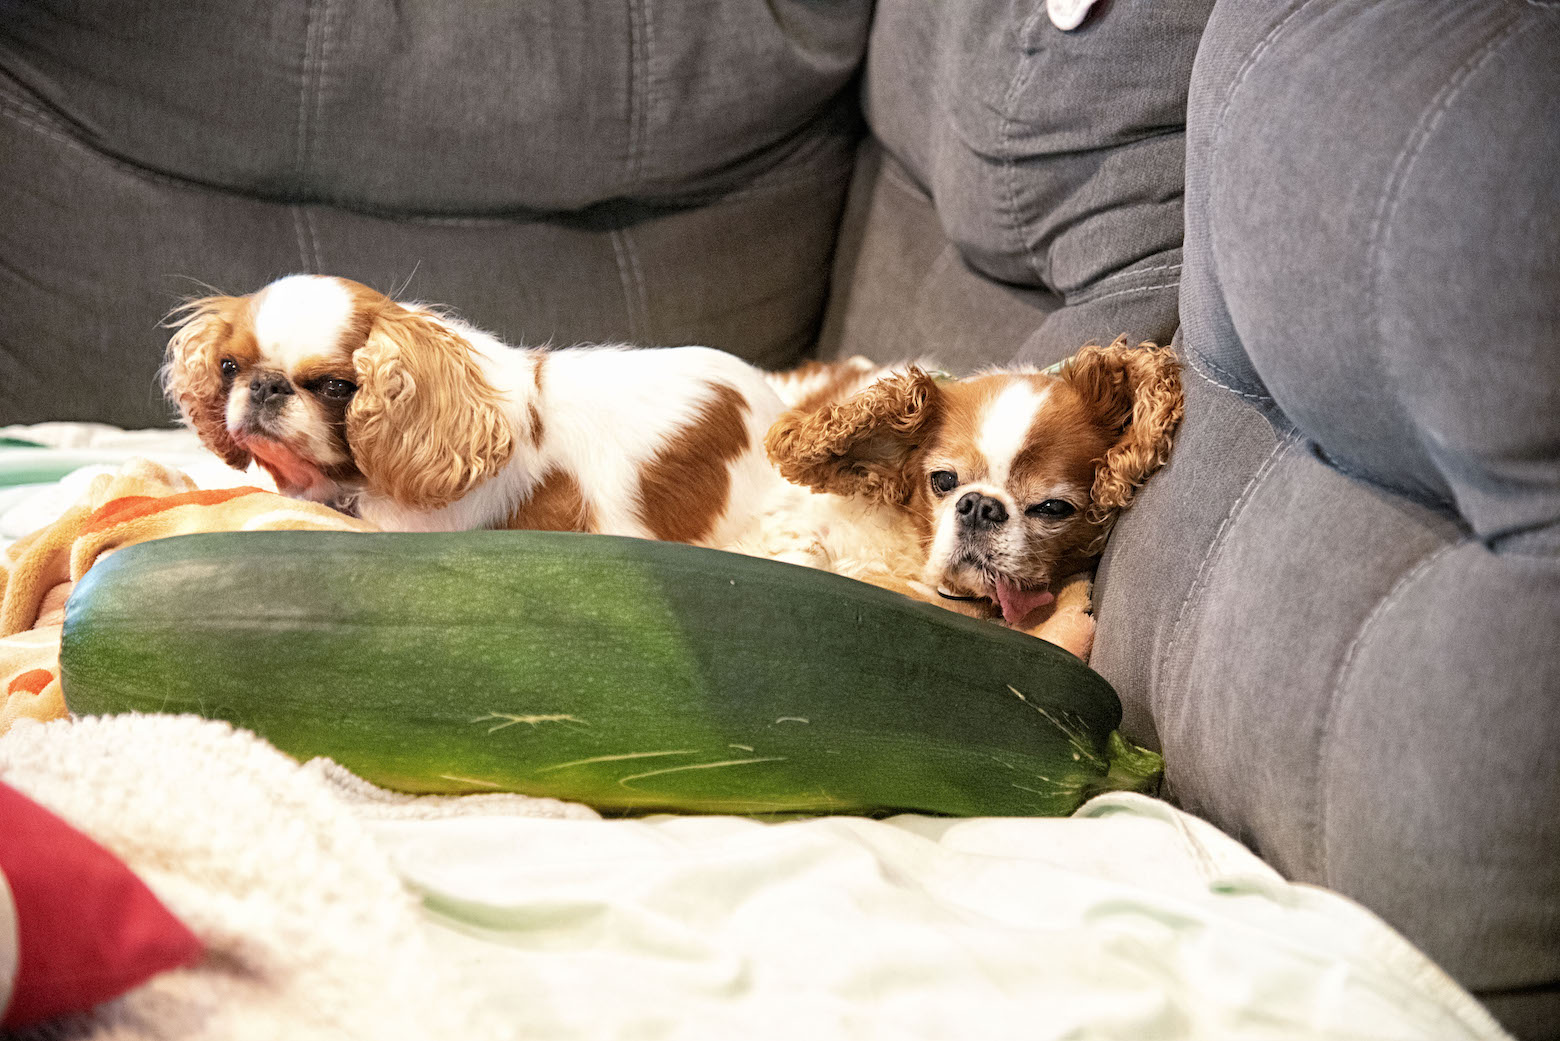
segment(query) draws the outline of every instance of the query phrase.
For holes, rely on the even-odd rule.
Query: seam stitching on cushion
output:
[[[137,179],[152,184],[192,191],[205,190],[247,198],[240,194],[206,186],[142,168],[98,150],[71,136],[63,130],[44,121],[45,114],[38,110],[7,99],[0,99],[0,114],[72,149]]]
[[[1317,761],[1317,807],[1314,816],[1317,846],[1320,858],[1320,877],[1323,885],[1331,885],[1328,816],[1331,807],[1329,770],[1333,755],[1334,731],[1338,703],[1353,667],[1357,651],[1381,618],[1443,556],[1463,545],[1465,540],[1441,546],[1421,559],[1401,577],[1364,620],[1344,655],[1330,693],[1324,705],[1319,737]]]
[[[313,218],[313,209],[309,207],[302,207],[304,225],[308,235],[311,262],[315,272],[325,272],[325,267],[321,253],[317,226]]]
[[[301,263],[305,272],[315,272],[310,263],[310,256],[305,228],[303,221],[303,206],[294,206],[290,207],[296,241]]]
[[[1102,284],[1107,284],[1114,279],[1132,277],[1171,270],[1180,271],[1183,267],[1183,263],[1175,263],[1171,264],[1162,264],[1113,275],[1104,280]]]
[[[1033,26],[1045,11],[1045,4],[1037,4],[1019,30],[1019,54],[1013,77],[1003,98],[1000,142],[1006,191],[1007,222],[1020,254],[1043,286],[1049,286],[1040,258],[1030,246],[1024,234],[1018,206],[1018,161],[1013,152],[1013,131],[1017,121],[1012,116],[1015,100],[1029,80],[1035,63],[1025,60],[1027,56],[1023,53],[1022,42],[1031,35]]]
[[[1159,265],[1141,269],[1135,273],[1140,274],[1171,270],[1181,271],[1184,265],[1179,263]]]
[[[332,0],[321,0],[320,30],[314,74],[313,101],[313,111],[310,123],[307,163],[312,167],[315,162],[315,150],[320,139],[326,111],[325,98],[326,71],[328,66],[332,34]],[[312,217],[310,217],[310,226],[312,231]]]
[[[1365,313],[1374,316],[1373,327],[1378,353],[1384,355],[1386,347],[1385,320],[1380,307],[1381,275],[1387,251],[1386,242],[1394,215],[1401,198],[1401,190],[1412,168],[1443,116],[1476,70],[1490,58],[1498,46],[1511,36],[1520,23],[1514,20],[1462,63],[1445,82],[1418,119],[1412,132],[1395,159],[1387,182],[1378,201],[1369,232],[1366,268],[1368,281]]]
[[[255,203],[263,206],[296,207],[305,205],[294,199],[280,198],[255,193],[244,188],[205,183],[149,169],[87,144],[56,124],[52,115],[11,94],[0,95],[0,115],[109,169],[149,185]],[[435,227],[474,228],[501,228],[551,222],[566,212],[541,210],[521,214],[461,215],[428,215],[321,200],[309,205],[380,220]],[[730,192],[709,192],[665,202],[664,213],[671,214],[702,205],[755,201],[780,197],[806,183],[831,183],[810,166],[793,177],[772,179],[758,186]],[[646,203],[646,209],[653,209],[656,204]]]
[[[300,199],[263,194],[250,188],[203,182],[149,168],[94,147],[71,135],[53,115],[12,94],[0,94],[1,114],[108,167],[147,184],[282,207],[301,205]],[[821,159],[810,159],[784,177],[767,177],[759,184],[732,190],[711,190],[672,198],[638,200],[646,210],[658,209],[668,214],[720,203],[759,201],[782,196],[801,185],[816,184],[822,189],[836,183]],[[500,227],[549,222],[574,215],[579,211],[538,209],[524,211],[516,209],[488,214],[453,215],[427,214],[334,200],[316,195],[310,204],[374,219],[443,227]],[[599,203],[587,208],[599,209],[613,204]],[[830,166],[837,171],[839,163]]]
[[[637,177],[642,179],[648,175],[653,178],[658,175],[658,166],[653,160],[652,129],[656,112],[655,77],[655,14],[652,8],[652,0],[639,0],[643,11],[642,22],[643,44],[642,95],[640,109],[640,134],[639,149],[635,168]],[[637,257],[637,249],[630,254]]]
[[[1237,94],[1257,64],[1266,57],[1273,45],[1288,27],[1310,4],[1312,0],[1295,0],[1291,8],[1246,55],[1240,68],[1225,89],[1212,130],[1206,163],[1207,172],[1201,191],[1205,219],[1211,214],[1219,183],[1220,155],[1224,146],[1224,135],[1227,118]],[[1227,302],[1223,298],[1223,287],[1213,264],[1209,263],[1208,276],[1216,288],[1221,307],[1228,316]],[[1211,260],[1218,247],[1215,224],[1209,219],[1207,230],[1207,246]],[[1225,380],[1235,382],[1236,376],[1209,359],[1201,358],[1203,362]],[[1272,403],[1273,399],[1265,394],[1246,394],[1222,383],[1216,384],[1245,398]],[[1188,350],[1188,356],[1201,354]],[[1229,320],[1233,331],[1233,316]]]
[[[0,97],[0,114],[42,135],[58,142],[116,171],[149,184],[248,201],[263,205],[288,206],[302,205],[297,200],[252,193],[245,189],[195,181],[145,168],[109,153],[98,150],[56,126],[48,114],[13,97]],[[379,220],[453,227],[496,227],[545,222],[566,215],[567,211],[538,210],[517,216],[502,214],[460,216],[420,214],[321,200],[311,204]],[[759,200],[782,195],[799,185],[810,182],[825,183],[824,178],[808,173],[792,178],[776,179],[761,186],[730,192],[712,192],[677,199],[664,204],[665,212],[671,213],[722,202]],[[648,209],[657,204],[646,203]]]
[[[646,310],[642,282],[638,281],[638,264],[626,230],[619,226],[610,230],[610,238],[624,296],[631,340],[638,342],[645,338]]]
[[[1184,353],[1193,368],[1201,377],[1214,386],[1249,400],[1273,404],[1275,400],[1269,395],[1243,391],[1210,375],[1203,367],[1205,366],[1225,379],[1234,381],[1235,375],[1222,368],[1201,352],[1188,347]]]
[[[1204,193],[1210,204],[1216,193],[1218,175],[1221,165],[1218,160],[1223,147],[1226,121],[1236,95],[1252,71],[1271,49],[1273,44],[1295,18],[1310,5],[1311,0],[1298,0],[1285,15],[1246,56],[1241,67],[1226,88],[1214,123],[1208,157]],[[1210,248],[1214,245],[1211,225],[1208,233]]]
[[[58,117],[42,108],[16,95],[8,93],[0,99],[0,103],[14,108],[31,116],[45,124],[55,124],[59,122]],[[65,132],[62,126],[60,133]]]
[[[648,53],[646,0],[628,0],[630,41],[629,66],[629,132],[627,166],[627,191],[633,193],[642,175],[648,80]]]
[[[303,60],[299,86],[299,103],[296,129],[297,137],[295,152],[294,175],[297,190],[302,190],[312,150],[311,139],[311,104],[315,99],[314,92],[311,88],[318,63],[317,48],[317,39],[319,20],[316,15],[320,0],[308,0],[305,9],[306,22]]]
[[[651,333],[650,310],[647,291],[637,247],[630,230],[625,229],[622,234],[623,247],[629,261],[631,275],[636,294],[636,304],[640,315],[641,337],[649,337]]]
[[[1176,614],[1171,639],[1163,659],[1169,668],[1177,669],[1176,652],[1180,645],[1186,619],[1191,603],[1202,590],[1213,560],[1220,556],[1233,523],[1244,510],[1256,491],[1276,466],[1278,461],[1299,439],[1297,431],[1290,431],[1279,439],[1261,465],[1248,481],[1234,501],[1211,541],[1205,554]]]
[[[92,149],[58,129],[49,126],[37,117],[42,114],[29,106],[13,105],[8,102],[0,102],[0,114],[28,127],[36,132],[89,155],[101,155]],[[151,178],[155,175],[147,175]]]
[[[1205,382],[1213,386],[1247,400],[1271,402],[1270,398],[1248,392],[1242,391],[1216,379],[1202,368],[1203,360],[1193,352],[1187,351],[1186,356],[1189,366],[1196,375]]]
[[[1081,306],[1117,297],[1179,286],[1179,279],[1163,282],[1117,290],[1096,296],[1064,297],[1064,305],[1069,306]]]
[[[1060,293],[1067,304],[1086,303],[1115,293],[1114,286],[1138,281],[1149,275],[1175,272],[1174,281],[1167,284],[1179,284],[1180,275],[1182,268],[1182,264],[1167,264],[1138,270],[1116,273],[1094,282],[1087,290]],[[1099,292],[1110,289],[1110,293]],[[1153,288],[1159,288],[1163,285],[1157,285]],[[1100,296],[1091,295],[1096,293]]]
[[[1213,148],[1210,152],[1210,160],[1216,158],[1228,112],[1232,106],[1236,94],[1256,65],[1265,57],[1274,43],[1292,21],[1310,4],[1311,0],[1298,0],[1292,8],[1266,35],[1246,56],[1241,67],[1226,89],[1214,127]],[[1209,171],[1211,176],[1218,168],[1216,163],[1210,163]]]

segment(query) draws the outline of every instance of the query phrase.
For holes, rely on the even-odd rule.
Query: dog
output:
[[[1087,659],[1093,635],[1088,576],[1116,519],[1145,480],[1167,460],[1185,406],[1174,351],[1148,342],[1131,348],[1123,337],[1108,346],[1086,346],[1052,373],[1029,369],[984,372],[965,379],[940,378],[918,364],[883,370],[862,358],[832,365],[811,365],[772,381],[792,406],[765,435],[767,452],[794,492],[776,499],[737,549],[844,574],[1046,638]]]
[[[432,307],[400,302],[354,281],[329,276],[293,275],[246,296],[205,296],[174,312],[163,375],[164,390],[209,449],[238,469],[257,461],[287,495],[333,504],[387,530],[416,531],[517,528],[604,533],[708,545],[728,543],[747,525],[776,482],[761,440],[784,406],[762,372],[731,355],[699,346],[640,351],[620,345],[549,350],[507,346],[487,333]]]

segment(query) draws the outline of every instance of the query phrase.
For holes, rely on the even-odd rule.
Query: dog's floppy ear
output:
[[[242,470],[249,466],[252,457],[229,434],[226,423],[227,389],[220,366],[224,351],[235,334],[238,316],[249,301],[241,297],[211,296],[195,300],[175,310],[163,324],[176,330],[169,342],[161,377],[165,395],[178,407],[185,420],[196,432],[206,446],[231,466]]]
[[[917,479],[906,471],[910,458],[939,407],[941,392],[933,379],[919,368],[911,367],[907,371],[884,377],[844,401],[807,409],[796,409],[782,415],[769,430],[764,441],[770,458],[787,480],[824,492],[862,496],[875,501],[900,505],[908,504]]]
[[[414,509],[435,509],[452,504],[504,466],[514,452],[512,427],[503,410],[501,394],[485,379],[469,344],[454,331],[429,314],[388,303],[375,317],[363,345],[353,353],[358,388],[347,415],[347,440],[356,464],[372,484],[397,502]]]
[[[1173,434],[1184,413],[1184,400],[1180,382],[1180,365],[1173,349],[1146,342],[1130,348],[1123,336],[1107,347],[1092,345],[1082,349],[1064,365],[1061,374],[1119,436],[1096,468],[1088,516],[1093,523],[1104,525],[1131,503],[1138,487],[1169,458]]]

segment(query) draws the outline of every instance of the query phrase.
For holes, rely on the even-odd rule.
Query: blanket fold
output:
[[[58,655],[66,602],[74,585],[100,559],[119,548],[144,541],[190,533],[247,530],[373,531],[374,527],[321,504],[299,501],[254,487],[201,490],[185,474],[144,458],[124,463],[117,472],[97,476],[81,499],[51,524],[13,543],[0,558],[0,735],[19,719],[51,720],[68,714],[59,679]]]

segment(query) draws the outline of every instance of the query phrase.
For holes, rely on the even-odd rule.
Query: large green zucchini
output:
[[[1156,785],[1159,758],[1115,737],[1121,710],[1111,686],[1073,656],[1043,641],[828,573],[711,550],[618,537],[532,532],[405,534],[278,532],[189,535],[130,546],[99,562],[77,586],[68,605],[60,658],[64,691],[73,713],[194,712],[252,729],[297,758],[326,755],[381,786],[419,792],[509,790],[583,801],[605,810],[764,813],[915,811],[963,815],[1066,814],[1097,791]]]

